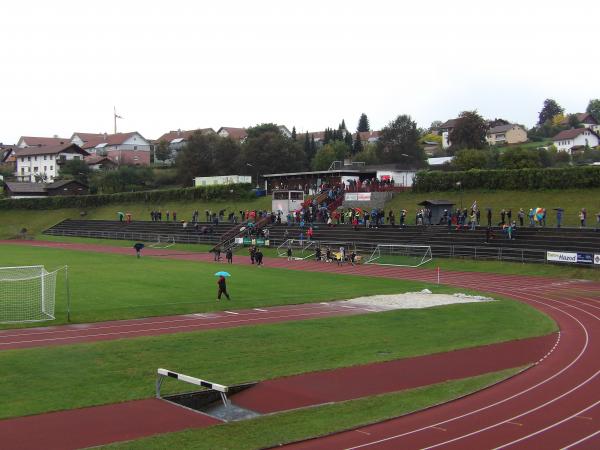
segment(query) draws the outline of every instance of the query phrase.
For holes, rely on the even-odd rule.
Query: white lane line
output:
[[[266,309],[254,308],[253,309],[253,310],[261,312],[268,312]]]
[[[597,435],[600,434],[600,430],[597,431],[589,435],[582,438],[577,441],[570,444],[569,444],[563,448],[563,450],[567,450],[572,448],[585,441],[592,438]]]
[[[222,311],[225,313],[233,315],[240,315],[240,313],[231,311]]]

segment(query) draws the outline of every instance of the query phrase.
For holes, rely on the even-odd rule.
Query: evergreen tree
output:
[[[314,135],[311,136],[310,146],[310,150],[309,154],[311,155],[311,159],[313,158],[317,151],[316,141],[315,143]]]
[[[357,131],[356,139],[354,140],[354,144],[352,148],[353,155],[355,155],[363,151],[363,146],[362,142],[360,138],[360,135]]]
[[[588,104],[587,109],[586,107],[586,112],[592,115],[596,120],[600,122],[600,99],[591,99]]]
[[[291,137],[295,142],[297,139],[296,129],[294,125],[291,133]]]
[[[346,132],[346,134],[344,138],[344,141],[348,146],[351,150],[353,147],[353,141],[352,134],[348,132]]]
[[[359,120],[357,131],[360,132],[366,132],[370,131],[370,126],[368,118],[366,114],[362,113]]]
[[[339,127],[340,130],[344,130],[348,129],[346,127],[345,120],[343,119]]]
[[[310,153],[311,148],[310,147],[310,140],[308,132],[305,133],[304,147],[304,151],[307,156],[307,158]],[[310,158],[309,161],[310,163]]]
[[[564,113],[564,108],[561,107],[555,100],[551,99],[546,99],[542,109],[539,113],[538,120],[538,125],[544,125],[547,121],[551,121],[556,115]]]

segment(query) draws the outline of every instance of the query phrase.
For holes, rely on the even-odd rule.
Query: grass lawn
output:
[[[500,190],[496,191],[474,190],[458,191],[433,192],[423,193],[404,192],[396,194],[385,206],[386,211],[392,207],[396,212],[402,209],[408,209],[408,223],[414,223],[414,215],[420,202],[427,199],[444,199],[455,203],[455,207],[459,207],[462,199],[463,208],[469,208],[475,200],[483,211],[481,219],[485,221],[485,208],[492,208],[494,224],[499,221],[501,208],[512,209],[513,219],[517,221],[517,213],[520,207],[527,213],[530,208],[542,207],[548,210],[547,222],[549,226],[555,226],[555,213],[552,208],[561,207],[565,209],[563,217],[563,226],[579,227],[579,221],[578,214],[581,208],[586,208],[588,212],[588,228],[593,228],[595,224],[595,214],[600,211],[600,188],[591,189],[576,189],[533,191],[510,191]]]
[[[393,293],[419,290],[427,287],[434,292],[456,292],[456,289],[419,282],[299,271],[240,265],[224,266],[211,263],[194,262],[145,257],[135,258],[133,249],[131,255],[117,255],[57,249],[9,245],[0,246],[0,266],[44,265],[48,271],[68,264],[72,307],[72,319],[75,323],[210,311],[222,309],[240,309],[264,306],[305,303],[336,299],[352,298],[363,295]],[[232,273],[228,285],[233,301],[226,304],[216,302],[216,279],[213,273],[224,269]],[[66,300],[63,277],[59,276],[57,295],[56,319],[52,325],[66,322]]]
[[[197,209],[203,221],[205,210],[218,211],[224,209],[228,212],[250,209],[271,209],[271,197],[261,197],[248,201],[201,202],[197,201],[181,202],[169,201],[158,204],[148,203],[116,204],[87,209],[85,219],[94,219],[117,220],[117,211],[132,212],[134,220],[150,220],[150,211],[154,209],[160,210],[165,214],[167,210],[177,212],[178,218],[191,220],[192,212]],[[58,209],[56,210],[0,210],[0,239],[12,238],[17,235],[22,228],[26,228],[30,234],[37,234],[67,218],[80,219],[80,209]]]
[[[135,441],[115,444],[101,448],[114,449],[149,450],[171,448],[218,450],[233,449],[247,450],[270,447],[381,421],[420,410],[429,406],[449,401],[479,390],[504,379],[518,372],[520,368],[515,368],[460,380],[446,382],[425,387],[300,410],[256,418],[251,420],[218,425],[202,429],[164,434]]]
[[[458,304],[426,309],[400,310],[373,314],[302,321],[138,338],[54,347],[0,351],[0,396],[2,403],[0,418],[16,416],[151,397],[154,392],[155,370],[160,367],[228,384],[267,379],[312,371],[408,357],[547,334],[557,328],[551,319],[527,305],[510,299],[493,302]],[[165,392],[190,388],[179,383],[167,383]]]

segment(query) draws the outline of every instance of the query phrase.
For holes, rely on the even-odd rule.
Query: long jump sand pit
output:
[[[435,294],[427,289],[417,292],[410,292],[398,294],[384,295],[377,295],[357,298],[341,301],[345,305],[364,308],[371,308],[382,311],[401,309],[416,309],[433,307],[453,304],[476,303],[495,301],[493,298],[476,295],[470,295],[462,293],[448,294]]]

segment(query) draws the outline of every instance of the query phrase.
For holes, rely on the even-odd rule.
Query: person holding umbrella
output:
[[[228,300],[231,300],[227,290],[225,277],[227,277],[231,275],[227,272],[225,272],[221,271],[214,274],[219,277],[217,282],[218,288],[217,301],[221,301],[221,296],[224,294]]]
[[[141,256],[141,250],[146,246],[142,243],[137,242],[139,243],[135,243],[133,247],[136,251],[137,258],[140,258]]]

